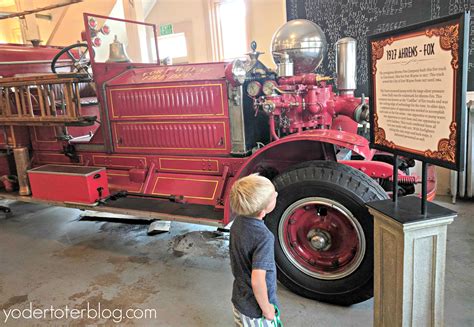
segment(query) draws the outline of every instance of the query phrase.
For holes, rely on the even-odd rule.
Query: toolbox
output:
[[[33,198],[45,200],[76,203],[93,204],[98,200],[107,197],[109,193],[106,169],[101,167],[91,167],[67,165],[55,165],[49,164],[28,170],[28,174]]]

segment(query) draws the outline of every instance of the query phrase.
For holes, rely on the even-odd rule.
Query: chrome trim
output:
[[[249,151],[246,149],[245,126],[244,118],[243,97],[243,86],[234,87],[228,84],[228,101],[229,119],[231,139],[231,154],[241,155],[245,154]]]
[[[296,19],[289,21],[280,27],[273,37],[271,48],[273,60],[276,65],[284,61],[281,54],[287,54],[290,61],[293,65],[295,75],[303,73],[312,73],[321,63],[327,51],[327,43],[325,35],[322,29],[315,23],[305,19]]]
[[[353,94],[354,90],[357,89],[357,41],[353,38],[349,37],[345,37],[338,40],[335,45],[336,55],[336,81],[337,89],[342,92],[346,94]]]

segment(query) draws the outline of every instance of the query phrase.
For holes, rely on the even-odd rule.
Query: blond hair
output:
[[[253,217],[257,216],[268,206],[272,199],[272,195],[274,194],[275,190],[274,186],[270,180],[257,174],[252,174],[236,181],[233,185],[230,192],[230,205],[233,212],[239,215]]]

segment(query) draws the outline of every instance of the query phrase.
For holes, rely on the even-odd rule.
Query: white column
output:
[[[432,203],[428,203],[428,214],[425,218],[419,214],[420,210],[420,199],[413,197],[400,198],[397,209],[390,200],[380,201],[368,204],[369,210],[374,217],[374,326],[444,326],[444,286],[447,225],[451,223],[457,214],[450,210]]]
[[[128,47],[127,50],[129,56],[134,59],[145,63],[149,62],[149,58],[147,42],[147,35],[145,26],[141,25],[135,25],[129,24],[127,27]],[[125,19],[130,20],[144,22],[145,18],[144,10],[142,0],[123,0],[124,13]]]

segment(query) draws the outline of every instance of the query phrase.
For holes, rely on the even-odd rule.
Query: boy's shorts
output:
[[[241,313],[233,306],[233,310],[234,320],[237,327],[259,327],[261,326],[266,327],[270,327],[275,326],[272,321],[266,319],[262,317],[263,318],[251,318]]]

